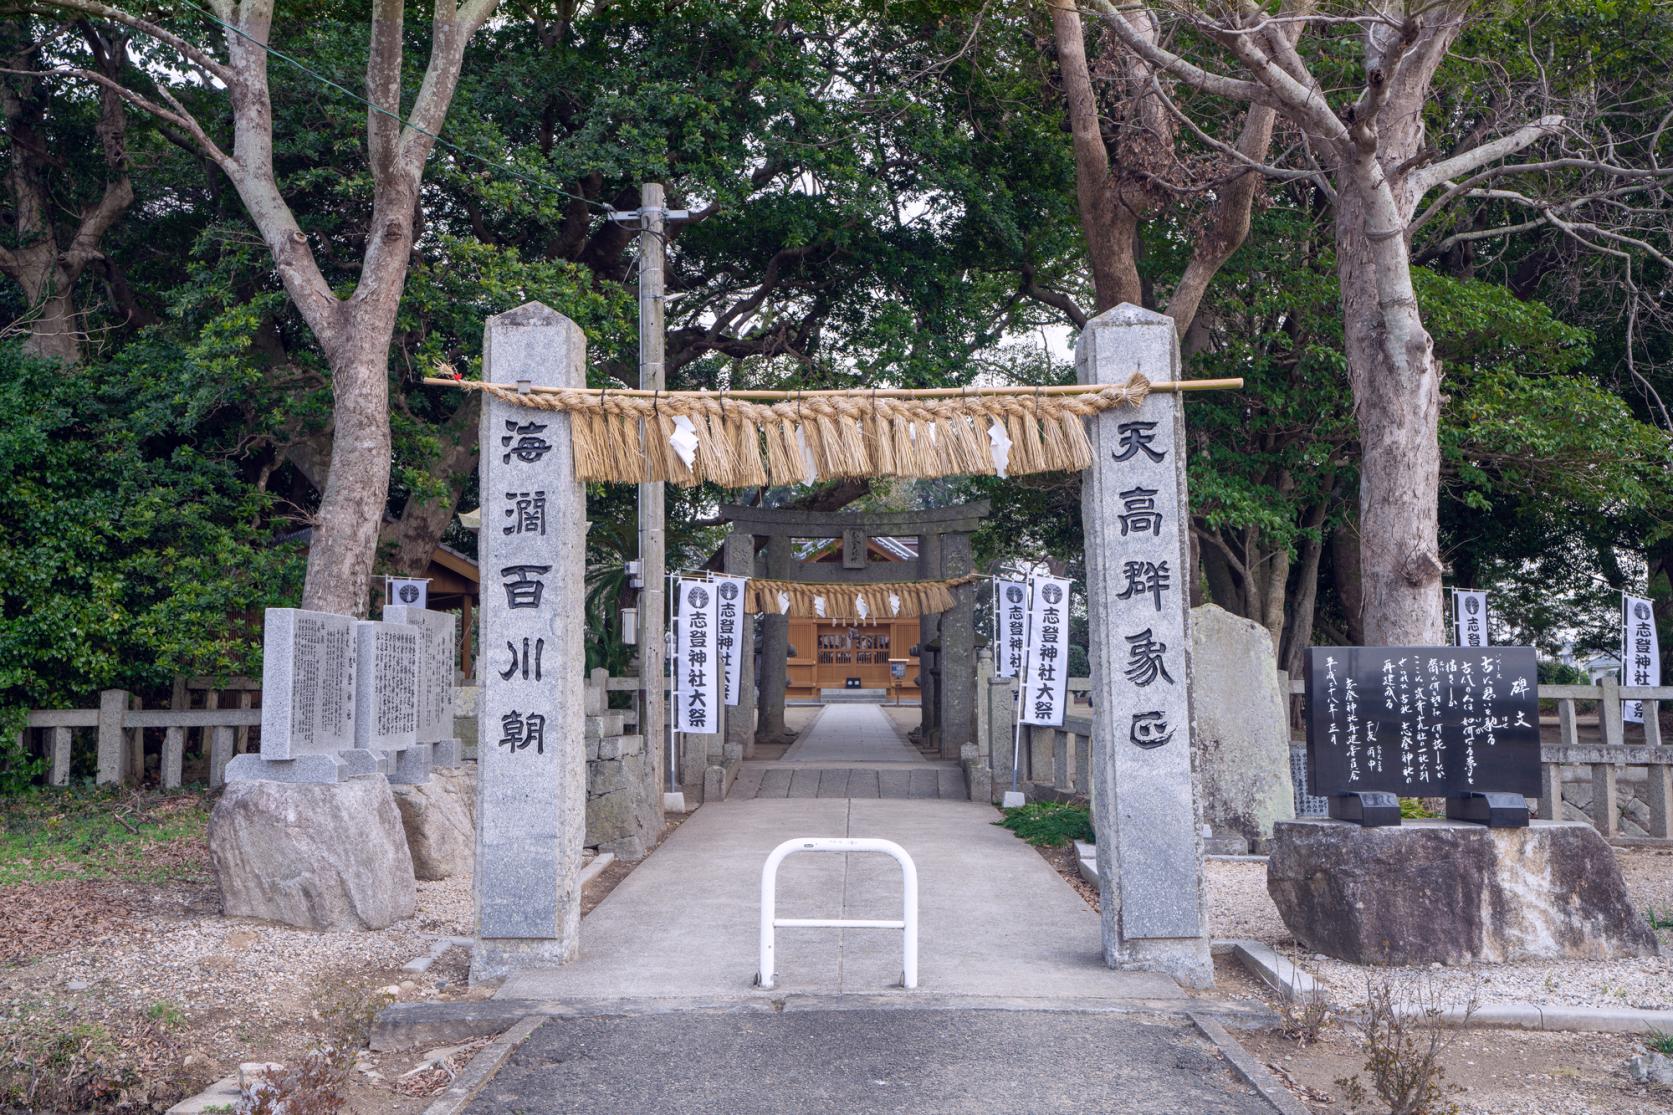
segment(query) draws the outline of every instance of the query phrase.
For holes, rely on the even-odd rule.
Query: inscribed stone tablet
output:
[[[385,606],[383,613],[385,622],[416,625],[421,632],[417,671],[418,741],[424,743],[440,742],[454,738],[453,692],[455,681],[457,618],[453,613],[396,605]]]
[[[356,747],[371,750],[403,750],[418,743],[418,673],[422,629],[413,625],[359,620],[356,627],[358,668],[355,711]]]
[[[271,608],[265,613],[261,758],[279,761],[312,754],[328,754],[355,746],[354,716],[357,654],[353,617],[295,609]]]
[[[1311,793],[1325,796],[1346,791],[1381,790],[1404,796],[1441,796],[1453,792],[1497,791],[1539,796],[1540,759],[1536,655],[1529,647],[1456,648],[1444,647],[1314,647],[1306,652],[1307,735]]]

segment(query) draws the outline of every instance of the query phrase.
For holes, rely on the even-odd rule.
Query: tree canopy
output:
[[[387,389],[387,483],[371,569],[408,572],[441,541],[475,553],[454,513],[475,507],[475,400],[419,385],[438,368],[478,370],[483,317],[535,299],[586,329],[594,384],[635,378],[635,240],[608,210],[636,207],[640,183],[659,180],[694,219],[669,233],[668,367],[670,387],[937,385],[1067,382],[1073,329],[1101,304],[1088,254],[1061,37],[1050,6],[923,0],[887,6],[831,0],[588,4],[504,4],[461,47],[456,90],[401,217],[412,225],[386,346],[370,357]],[[79,703],[107,685],[159,692],[174,673],[240,673],[257,666],[259,609],[301,601],[307,530],[318,527],[342,422],[344,362],[298,300],[240,189],[177,122],[112,97],[96,73],[158,104],[177,102],[219,144],[235,134],[229,99],[169,42],[69,3],[4,17],[3,248],[48,269],[1,268],[0,441],[0,707]],[[1549,165],[1516,186],[1438,210],[1410,239],[1411,280],[1439,366],[1439,549],[1444,583],[1494,589],[1505,638],[1607,646],[1610,592],[1649,585],[1669,628],[1673,501],[1666,398],[1673,389],[1664,177],[1606,181],[1594,167]],[[1188,274],[1204,280],[1184,340],[1188,375],[1242,375],[1243,391],[1193,398],[1188,415],[1197,595],[1265,624],[1286,666],[1311,642],[1360,638],[1361,414],[1354,405],[1329,183],[1309,174],[1242,179],[1216,138],[1244,125],[1210,94],[1175,86],[1177,106],[1202,128],[1177,127],[1166,148],[1135,144],[1120,39],[1089,13],[1080,30],[1085,78],[1120,189],[1148,191],[1126,245],[1139,299],[1164,309]],[[267,68],[274,180],[331,293],[346,301],[366,281],[382,219],[377,114],[366,106],[373,4],[279,3]],[[1567,1],[1531,18],[1515,4],[1477,13],[1437,73],[1424,107],[1435,132],[1481,140],[1515,105],[1493,100],[1540,77],[1567,99],[1589,91],[1622,164],[1660,168],[1673,154],[1665,73],[1673,21],[1662,4]],[[1046,477],[847,487],[829,498],[912,507],[980,492],[996,502],[978,554],[984,564],[1080,559],[1078,481]],[[626,664],[612,625],[634,539],[631,489],[597,489],[590,500],[594,664]],[[701,565],[714,545],[713,507],[724,498],[788,502],[809,492],[696,490],[669,495],[670,551]],[[1247,185],[1248,235],[1206,276],[1191,270],[1218,198],[1234,180]],[[437,45],[430,19],[412,17],[386,87],[410,113]],[[226,51],[227,35],[194,6],[123,6],[195,51]],[[1357,81],[1339,35],[1301,35],[1297,48],[1327,82]],[[1265,159],[1306,159],[1304,132],[1279,119]],[[75,346],[46,340],[71,323]],[[1171,48],[1209,50],[1186,33]]]

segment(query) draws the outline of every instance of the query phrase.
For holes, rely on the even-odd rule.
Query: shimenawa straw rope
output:
[[[525,392],[504,383],[427,378],[426,383],[475,390],[520,407],[571,414],[575,475],[581,482],[669,482],[687,487],[707,480],[729,488],[796,484],[855,476],[929,478],[961,474],[994,474],[993,429],[1002,429],[1009,442],[1006,475],[1082,470],[1090,465],[1092,452],[1082,419],[1116,407],[1138,407],[1153,389],[1183,389],[1184,384],[1155,385],[1138,372],[1126,384],[1100,387],[899,391],[757,392],[765,396],[789,395],[777,402],[752,402],[727,393],[536,388]],[[689,422],[698,444],[689,465],[670,443],[681,418]]]

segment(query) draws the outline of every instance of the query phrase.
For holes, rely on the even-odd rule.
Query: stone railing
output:
[[[1542,714],[1541,781],[1538,816],[1544,819],[1585,819],[1608,837],[1673,838],[1673,749],[1663,745],[1658,716],[1661,701],[1673,701],[1673,687],[1623,687],[1612,678],[1595,685],[1539,685],[1538,690],[1543,709],[1555,704],[1555,720]],[[1300,678],[1287,683],[1292,699],[1291,747],[1299,747],[1305,738],[1303,698],[1306,686]],[[1622,700],[1644,700],[1646,724],[1626,725],[1621,710]]]
[[[146,730],[161,730],[159,781],[164,788],[179,788],[189,732],[198,734],[200,750],[208,759],[207,777],[212,788],[222,785],[226,764],[237,751],[247,748],[250,728],[260,728],[261,710],[253,707],[260,683],[253,679],[177,679],[171,709],[144,709],[127,690],[102,690],[97,708],[29,711],[19,741],[26,751],[36,751],[35,732],[44,736],[42,751],[49,760],[48,785],[60,787],[70,784],[74,731],[91,730],[96,736],[96,783],[116,784],[138,777],[144,768]],[[220,707],[223,701],[236,698],[237,707]],[[189,707],[200,699],[204,708]]]
[[[1089,677],[1072,677],[1067,680],[1068,712],[1061,727],[1023,725],[1020,741],[1014,739],[1016,678],[993,678],[991,664],[985,661],[979,666],[977,684],[977,742],[974,761],[967,764],[967,775],[973,798],[979,799],[980,770],[991,771],[991,800],[998,801],[1010,785],[1014,748],[1019,768],[1019,782],[1029,790],[1031,798],[1065,799],[1090,795],[1092,723],[1088,698],[1092,683]]]

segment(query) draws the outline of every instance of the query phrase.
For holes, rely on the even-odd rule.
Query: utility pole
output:
[[[662,482],[639,484],[637,510],[640,590],[638,632],[642,702],[640,729],[648,752],[660,755],[665,768],[663,807],[684,811],[684,803],[672,750],[665,684],[666,589],[665,494]],[[666,388],[664,303],[665,297],[666,230],[670,222],[687,219],[688,212],[666,210],[664,188],[659,182],[642,184],[640,208],[636,212],[611,214],[613,220],[635,224],[639,231],[639,389],[658,390]],[[645,437],[655,436],[647,426]]]

